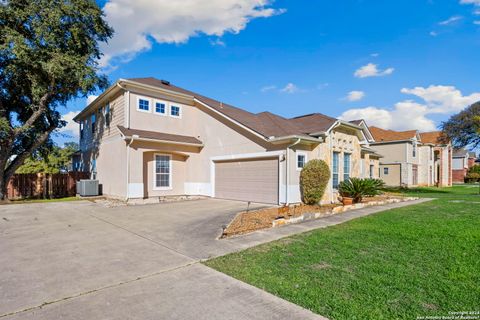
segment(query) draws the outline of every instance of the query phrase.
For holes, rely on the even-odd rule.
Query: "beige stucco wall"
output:
[[[389,164],[391,165],[384,164],[380,164],[380,178],[384,181],[387,186],[400,186],[401,184],[400,178],[401,174],[401,165],[399,164]],[[388,174],[385,174],[384,168],[388,168]]]
[[[383,157],[380,162],[382,163],[405,162],[407,161],[407,142],[398,142],[400,143],[380,144],[374,144],[370,147],[380,154],[384,156]]]
[[[419,164],[418,171],[419,169],[418,184],[420,186],[428,186],[433,184],[433,150],[432,146],[428,145],[422,145],[419,149]]]

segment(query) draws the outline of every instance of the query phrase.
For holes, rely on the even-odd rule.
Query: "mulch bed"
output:
[[[314,205],[299,204],[286,207],[274,207],[250,211],[240,212],[227,227],[223,230],[222,238],[249,233],[258,230],[271,228],[273,221],[281,218],[286,219],[294,218],[309,213],[323,213],[326,215],[331,215],[332,209],[342,205],[340,204]],[[399,198],[398,196],[388,195],[379,196],[364,198],[362,202],[365,203],[376,201],[381,201],[393,198]]]

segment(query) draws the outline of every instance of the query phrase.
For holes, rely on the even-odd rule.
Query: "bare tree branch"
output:
[[[55,124],[51,123],[50,127],[44,132],[36,138],[35,142],[30,145],[25,151],[15,157],[8,166],[5,171],[4,177],[7,182],[15,172],[24,162],[34,151],[45,143],[49,137],[50,133],[54,131],[57,127]]]

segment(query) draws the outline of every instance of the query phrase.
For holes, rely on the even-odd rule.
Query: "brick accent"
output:
[[[466,169],[459,169],[457,170],[452,170],[453,182],[456,183],[463,183],[464,181],[465,176],[467,171]]]

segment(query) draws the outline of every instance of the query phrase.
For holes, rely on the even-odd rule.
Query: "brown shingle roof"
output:
[[[128,129],[122,126],[118,126],[118,128],[124,136],[130,137],[137,134],[141,138],[154,140],[171,142],[184,143],[201,146],[204,144],[200,140],[194,137],[180,135],[170,134],[159,132],[142,130],[134,129]]]
[[[434,131],[432,132],[428,132],[420,133],[421,142],[424,143],[439,144],[443,144],[442,139],[441,141],[442,133],[441,131]]]
[[[372,126],[373,127],[369,127],[370,131],[372,134],[376,142],[402,141],[405,140],[413,139],[416,135],[417,131],[415,130],[403,131],[399,131],[387,130]]]
[[[313,113],[315,114],[310,114],[293,118],[289,120],[294,123],[299,129],[302,133],[309,134],[318,132],[327,131],[337,120],[337,119],[318,113]]]

